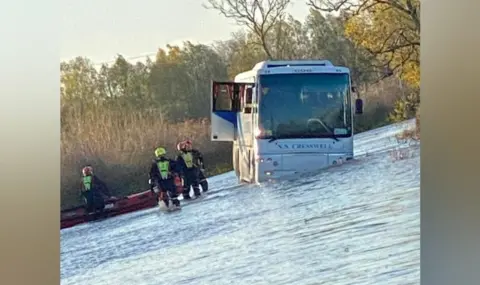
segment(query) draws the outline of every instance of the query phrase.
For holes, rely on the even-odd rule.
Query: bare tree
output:
[[[217,10],[220,14],[229,19],[233,19],[238,24],[246,27],[254,33],[258,37],[258,41],[256,44],[261,45],[269,59],[273,59],[275,56],[268,41],[268,35],[278,22],[283,20],[286,14],[286,10],[291,1],[292,0],[207,0],[209,5],[204,5],[205,8],[210,9]]]
[[[354,0],[307,0],[307,5],[308,5],[320,11],[327,12],[336,12],[342,10],[353,16],[358,15],[361,11],[368,10],[378,5],[387,5],[389,9],[395,9],[411,19],[414,24],[414,29],[420,34],[420,1],[418,0]]]

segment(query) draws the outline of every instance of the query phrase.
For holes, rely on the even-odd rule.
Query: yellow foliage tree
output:
[[[325,12],[339,12],[346,19],[345,34],[352,42],[368,51],[377,58],[385,72],[385,76],[396,74],[406,82],[412,88],[418,90],[420,86],[420,0],[308,0],[308,5]],[[418,110],[419,102],[418,92],[414,92],[396,102],[394,110],[389,119],[395,121],[407,119]]]
[[[167,51],[161,48],[158,49],[156,56],[156,62],[158,63],[162,62],[163,63],[177,63],[179,62],[181,58],[182,52],[179,46],[174,46],[166,44]]]
[[[420,0],[359,0],[355,1],[343,0],[309,0],[308,4],[316,9],[327,12],[339,11],[346,18],[345,33],[349,39],[358,45],[364,48],[374,55],[383,63],[387,73],[397,73],[408,83],[413,87],[419,87],[420,79],[420,70],[419,66],[420,62],[419,54],[420,46]]]

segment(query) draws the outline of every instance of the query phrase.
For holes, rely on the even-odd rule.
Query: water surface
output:
[[[419,284],[419,263],[420,234],[419,197],[420,174],[419,145],[399,145],[393,136],[407,124],[399,124],[356,135],[355,141],[356,160],[300,179],[262,186],[237,185],[233,172],[211,178],[211,191],[202,201],[194,202],[178,212],[166,214],[150,209],[68,229],[61,231],[61,284],[103,285],[204,284],[292,284],[307,285],[311,284],[360,285],[364,284],[387,285]],[[392,158],[392,153],[402,153],[405,158],[398,161]]]

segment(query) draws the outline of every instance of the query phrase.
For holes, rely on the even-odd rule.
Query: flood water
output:
[[[262,186],[238,185],[233,173],[229,173],[210,178],[211,190],[202,200],[190,203],[180,211],[167,214],[151,209],[67,229],[61,231],[61,284],[101,285],[214,284],[280,284],[391,285],[420,284],[420,145],[398,144],[393,135],[414,122],[390,126],[357,135],[355,139],[355,161],[295,180]],[[394,158],[403,155],[402,159]]]

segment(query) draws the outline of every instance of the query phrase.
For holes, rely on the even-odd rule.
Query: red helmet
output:
[[[82,169],[82,174],[85,176],[93,175],[93,167],[89,166],[87,166]]]

